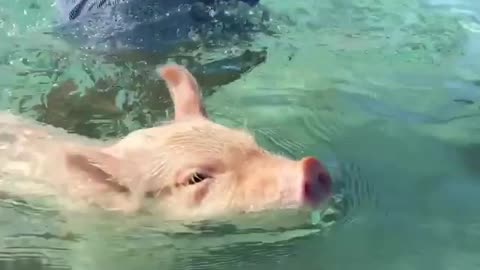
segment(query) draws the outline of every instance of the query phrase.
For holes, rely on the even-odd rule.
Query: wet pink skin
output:
[[[136,130],[120,140],[105,143],[58,132],[55,128],[42,126],[8,114],[0,114],[0,166],[0,175],[28,178],[36,185],[29,186],[22,182],[15,182],[9,186],[9,191],[24,194],[40,193],[37,184],[41,183],[53,189],[58,198],[65,199],[74,205],[91,206],[127,213],[147,211],[168,219],[204,219],[225,215],[283,209],[315,208],[325,202],[331,194],[332,181],[327,171],[320,161],[313,157],[305,157],[299,160],[294,160],[267,151],[257,144],[254,138],[248,131],[220,125],[210,119],[204,106],[197,81],[187,69],[177,65],[167,65],[157,69],[159,75],[166,83],[174,105],[175,115],[172,121],[155,127]]]

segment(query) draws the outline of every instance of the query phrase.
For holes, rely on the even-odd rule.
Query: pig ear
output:
[[[173,64],[165,65],[166,66],[157,67],[157,73],[165,80],[174,104],[175,116],[175,120],[179,120],[191,117],[207,117],[207,114],[204,108],[200,90],[197,81],[187,69],[181,66]]]
[[[121,192],[128,192],[129,190],[125,183],[122,173],[125,169],[123,162],[120,159],[99,150],[89,150],[80,152],[71,152],[67,153],[66,158],[67,166],[72,169],[84,175],[84,178],[109,186],[116,191]]]

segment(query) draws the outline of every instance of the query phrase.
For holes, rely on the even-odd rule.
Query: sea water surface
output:
[[[280,221],[275,226],[244,229],[231,224],[209,223],[190,228],[158,226],[148,217],[123,217],[98,213],[67,215],[54,208],[4,196],[0,205],[0,269],[199,269],[393,269],[452,269],[473,270],[480,267],[480,60],[480,2],[473,0],[314,0],[282,1],[266,0],[262,3],[275,14],[271,25],[279,34],[258,36],[250,46],[267,49],[267,61],[232,83],[210,89],[205,101],[214,120],[232,126],[244,126],[254,132],[261,144],[271,150],[295,157],[314,155],[323,160],[335,179],[335,200],[318,222],[314,215],[300,227],[284,228]],[[131,130],[153,124],[151,118],[141,116],[146,114],[139,96],[124,97],[132,91],[130,77],[140,72],[138,64],[115,65],[43,35],[50,28],[55,12],[50,0],[4,0],[0,5],[0,107],[41,121],[46,119],[61,124],[75,120],[83,124],[73,127],[89,135],[104,138],[120,136]],[[73,80],[83,92],[91,88],[99,77],[114,76],[119,100],[128,100],[135,107],[124,114],[83,118],[75,114],[63,114],[61,120],[41,115],[48,91],[67,80]],[[228,54],[246,48],[240,45],[219,50],[215,54]],[[160,117],[168,117],[168,101],[163,107],[154,112]]]

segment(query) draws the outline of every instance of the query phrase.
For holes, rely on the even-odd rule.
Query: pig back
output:
[[[40,178],[47,177],[52,174],[52,170],[61,173],[63,161],[63,155],[66,150],[73,147],[78,143],[88,143],[94,145],[101,145],[100,143],[96,143],[92,140],[71,134],[61,129],[45,125],[7,113],[0,113],[0,174],[4,176],[7,175],[15,175],[19,177],[34,178]]]

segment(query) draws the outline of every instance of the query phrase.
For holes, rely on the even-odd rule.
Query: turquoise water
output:
[[[199,228],[160,228],[148,217],[124,218],[95,212],[86,216],[70,215],[40,204],[28,204],[7,197],[0,206],[0,269],[177,269],[350,269],[480,269],[480,225],[478,197],[480,190],[480,127],[479,123],[480,77],[480,2],[472,0],[362,0],[328,0],[277,1],[263,1],[274,15],[272,25],[280,34],[272,36],[260,35],[250,47],[267,49],[267,60],[237,80],[217,87],[204,87],[208,109],[215,120],[230,126],[246,126],[254,132],[264,147],[296,157],[311,154],[321,158],[335,177],[337,203],[332,206],[334,213],[324,217],[319,225],[305,219],[305,226],[284,229],[280,220],[274,227],[262,226],[254,230],[228,224],[204,224]],[[170,109],[168,101],[161,95],[154,104],[140,90],[156,83],[146,75],[150,66],[144,63],[126,63],[119,65],[75,49],[42,33],[49,30],[54,14],[50,1],[10,0],[0,4],[0,107],[94,137],[105,138],[120,136],[133,129],[151,125],[167,116]],[[47,93],[70,79],[75,82],[81,92],[89,93],[97,81],[108,76],[114,79],[116,104],[101,105],[107,111],[95,116],[84,117],[82,109],[67,113],[63,101],[48,114],[42,106],[48,98]],[[240,44],[232,48],[202,53],[214,58],[244,50],[246,45]],[[117,110],[118,103],[128,103],[127,109]]]

